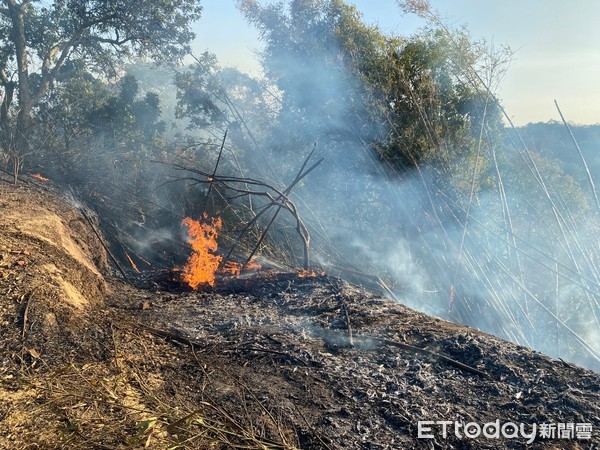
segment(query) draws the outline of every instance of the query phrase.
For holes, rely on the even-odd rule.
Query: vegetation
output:
[[[322,1],[292,1],[288,8],[283,4],[260,5],[253,1],[239,1],[240,8],[247,18],[259,28],[266,46],[262,59],[266,74],[282,93],[281,108],[274,134],[278,145],[290,139],[290,127],[298,137],[291,145],[316,139],[334,141],[357,141],[379,153],[381,157],[402,168],[413,166],[450,155],[454,156],[473,147],[473,138],[481,119],[479,115],[487,93],[466,83],[461,75],[481,57],[476,48],[465,44],[468,36],[458,33],[452,43],[443,30],[429,30],[409,38],[385,35],[376,27],[364,24],[356,8],[341,1]],[[499,114],[490,103],[487,120],[488,125],[498,128]],[[457,40],[461,41],[462,48],[454,48]]]
[[[190,24],[199,18],[201,9],[195,0],[159,1],[145,2],[144,8],[139,8],[139,3],[131,0],[78,2],[74,1],[59,1],[38,4],[32,0],[5,0],[0,9],[0,27],[3,36],[0,45],[0,78],[3,89],[1,124],[5,150],[13,153],[13,158],[19,159],[32,150],[31,138],[35,121],[35,108],[46,103],[48,95],[53,89],[73,77],[82,75],[75,67],[81,67],[101,79],[109,79],[117,74],[116,70],[121,60],[130,56],[149,57],[158,60],[173,60],[181,57],[189,51],[188,45],[193,36],[190,30]]]
[[[564,172],[574,178],[579,183],[585,186],[585,175],[583,166],[567,130],[562,123],[552,121],[545,123],[531,123],[518,129],[519,133],[530,148],[550,159],[557,160]],[[592,173],[595,177],[594,182],[599,183],[600,165],[600,154],[597,150],[597,145],[600,140],[600,125],[575,126],[575,136]]]
[[[401,10],[427,18],[429,26],[412,36],[387,34],[364,21],[356,8],[341,0],[293,0],[278,3],[238,0],[237,5],[248,21],[257,27],[265,44],[261,59],[265,78],[258,79],[220,65],[211,53],[193,56],[194,63],[160,76],[169,89],[157,90],[135,79],[151,61],[179,61],[189,50],[191,23],[199,18],[200,6],[193,0],[137,2],[38,2],[6,0],[0,10],[0,50],[2,151],[16,178],[26,155],[32,168],[41,166],[52,177],[82,187],[89,201],[112,218],[104,226],[124,251],[145,253],[148,230],[178,229],[182,215],[200,216],[208,206],[224,218],[224,236],[234,242],[235,224],[275,220],[261,211],[269,204],[194,184],[182,188],[171,183],[166,167],[201,167],[194,173],[210,173],[213,168],[242,180],[260,179],[272,187],[289,184],[314,142],[324,161],[309,179],[298,183],[294,201],[309,226],[318,258],[328,267],[370,271],[384,279],[399,296],[421,299],[424,292],[438,293],[427,301],[428,310],[560,356],[566,354],[583,364],[597,364],[599,348],[593,346],[594,336],[600,335],[600,317],[597,241],[600,218],[595,214],[580,157],[562,124],[532,124],[516,131],[505,126],[502,105],[493,92],[511,56],[509,50],[494,51],[483,42],[473,42],[465,29],[449,29],[425,1],[398,2]],[[293,265],[302,252],[291,237],[294,225],[281,221],[270,237],[279,259]],[[595,181],[600,170],[599,158],[590,150],[598,140],[597,126],[574,130]],[[176,237],[165,260],[163,249],[143,257],[174,264],[183,244]],[[217,154],[227,130],[223,162]],[[137,66],[126,66],[120,62],[137,58]]]

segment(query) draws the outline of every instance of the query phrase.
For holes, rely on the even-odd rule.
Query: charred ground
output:
[[[591,423],[595,430],[591,440],[538,440],[527,448],[596,448],[600,443],[600,378],[597,374],[470,329],[421,314],[337,278],[324,276],[298,278],[297,274],[267,271],[237,278],[223,278],[216,288],[202,292],[169,292],[159,288],[138,289],[112,275],[104,249],[92,229],[94,217],[73,199],[43,183],[32,180],[16,187],[0,180],[0,321],[3,331],[0,343],[0,448],[236,448],[525,448],[524,439],[500,440],[416,439],[418,420],[456,420],[464,422]]]

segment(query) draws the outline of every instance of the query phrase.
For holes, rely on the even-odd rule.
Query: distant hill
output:
[[[530,150],[534,151],[546,157],[559,160],[565,173],[572,176],[575,180],[581,183],[586,183],[584,168],[580,156],[566,127],[560,122],[553,121],[544,123],[531,123],[517,129]],[[595,183],[600,183],[600,124],[595,125],[570,125],[573,134],[582,151]]]

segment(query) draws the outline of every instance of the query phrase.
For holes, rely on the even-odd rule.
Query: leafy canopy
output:
[[[296,129],[299,137],[323,140],[324,134],[337,140],[352,139],[360,141],[386,159],[401,167],[412,166],[422,161],[431,161],[450,154],[460,154],[473,149],[473,139],[487,92],[466,82],[462,75],[468,66],[475,65],[480,55],[465,36],[457,30],[452,37],[442,30],[428,30],[411,37],[386,35],[378,27],[365,24],[357,9],[341,0],[293,0],[289,2],[262,4],[255,0],[238,0],[238,6],[249,21],[257,27],[265,44],[262,60],[265,73],[282,93],[282,107],[280,116],[281,138]],[[489,104],[487,122],[500,123],[498,115]]]
[[[150,0],[142,3],[135,0],[57,0],[52,2],[4,0],[0,9],[0,67],[4,104],[10,108],[13,93],[17,93],[19,116],[19,131],[25,134],[30,123],[33,107],[40,103],[54,84],[69,76],[68,63],[81,62],[89,71],[103,77],[112,77],[115,73],[115,68],[129,56],[146,57],[157,60],[176,61],[189,51],[189,44],[194,36],[190,28],[191,23],[199,18],[201,10],[198,0]]]

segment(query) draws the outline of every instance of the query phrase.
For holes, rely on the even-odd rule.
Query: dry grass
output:
[[[246,385],[229,386],[238,393],[240,409],[232,412],[209,398],[210,376],[203,377],[198,386],[193,386],[195,396],[180,391],[180,380],[171,380],[157,371],[160,355],[152,344],[143,342],[145,337],[129,333],[124,349],[116,348],[115,358],[111,361],[82,364],[73,363],[60,368],[44,370],[44,364],[34,370],[23,368],[18,376],[6,377],[0,385],[0,421],[4,431],[0,432],[0,448],[95,449],[133,449],[141,448],[164,449],[231,448],[256,449],[289,449],[298,447],[296,434],[259,401]],[[148,352],[132,352],[132,344]],[[201,366],[200,371],[206,373],[206,368]],[[164,354],[168,359],[174,355]]]

